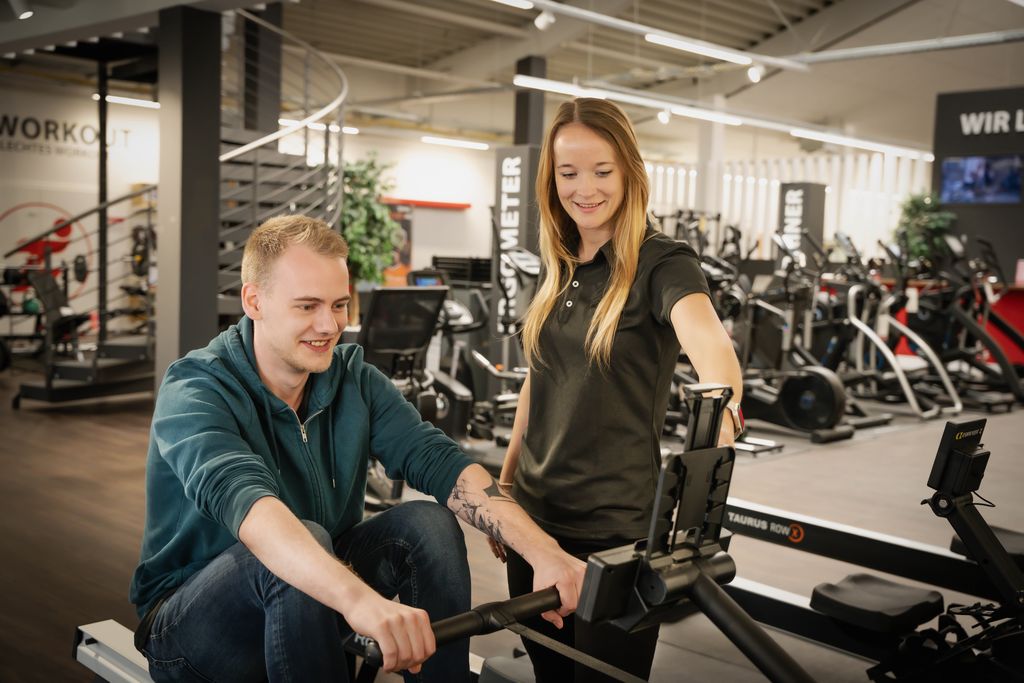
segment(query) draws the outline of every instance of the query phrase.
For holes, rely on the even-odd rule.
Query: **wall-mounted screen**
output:
[[[947,157],[942,160],[940,201],[945,204],[1013,204],[1022,202],[1021,189],[1021,155]]]

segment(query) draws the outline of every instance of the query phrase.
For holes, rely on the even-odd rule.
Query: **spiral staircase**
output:
[[[221,91],[220,184],[218,275],[217,307],[223,326],[240,317],[241,258],[249,233],[266,219],[284,213],[303,213],[338,227],[342,203],[342,114],[349,87],[344,73],[320,51],[272,23],[243,9],[224,13]],[[3,255],[9,278],[29,278],[40,304],[38,312],[21,313],[21,325],[32,329],[12,337],[14,343],[28,344],[27,354],[42,373],[41,380],[22,383],[13,401],[16,409],[24,398],[52,403],[152,390],[154,386],[154,310],[158,303],[154,254],[159,247],[157,186],[142,186],[49,227]],[[280,127],[271,132],[245,129],[245,84],[255,70],[269,65],[274,74],[280,73]],[[82,46],[81,51],[113,50],[133,57],[118,64],[119,73],[137,73],[141,79],[155,79],[155,46],[145,47],[148,31],[140,37],[108,37]],[[245,41],[246,28],[258,27],[278,38],[282,49],[256,53]],[[12,264],[28,249],[43,255],[32,269]],[[75,238],[58,243],[56,236],[76,228]],[[75,48],[64,47],[65,53],[100,60],[102,55],[75,54]]]

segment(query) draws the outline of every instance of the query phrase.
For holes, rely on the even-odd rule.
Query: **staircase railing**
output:
[[[218,292],[220,312],[229,315],[240,315],[241,256],[250,232],[267,219],[283,213],[301,213],[321,219],[339,230],[343,195],[342,149],[343,107],[350,88],[343,70],[313,46],[248,11],[236,10],[225,14],[226,40],[222,76],[222,136],[220,160],[220,203]],[[62,268],[70,277],[75,265],[66,261],[84,253],[97,264],[88,267],[105,286],[82,281],[68,288],[67,298],[77,316],[96,321],[97,350],[107,339],[108,323],[118,311],[118,301],[132,296],[119,285],[134,273],[140,279],[129,288],[143,299],[147,358],[151,358],[154,327],[149,271],[155,260],[155,226],[156,186],[149,185],[100,204],[50,227],[5,253],[4,259],[42,244],[40,263],[35,267],[51,272]],[[281,115],[272,132],[246,130],[243,125],[244,92],[255,66],[280,73]],[[101,234],[98,229],[82,228],[83,221],[92,221],[129,202],[137,203],[121,216],[111,216],[106,237],[107,259],[96,259],[92,243]],[[247,50],[241,22],[250,22],[280,38],[282,50]],[[44,358],[48,390],[53,380],[54,339],[46,336]],[[132,254],[132,228],[144,226],[146,246]],[[53,237],[72,226],[79,232],[58,241]],[[136,262],[143,251],[147,264]],[[127,264],[128,268],[115,268],[117,263]],[[130,228],[121,233],[119,225]]]
[[[339,227],[343,194],[342,152],[343,105],[348,94],[348,81],[340,67],[308,43],[249,12],[236,9],[239,24],[245,20],[279,36],[283,48],[273,56],[263,52],[253,55],[245,50],[244,32],[237,24],[225,56],[223,128],[221,163],[221,237],[219,285],[222,312],[241,313],[237,298],[241,283],[240,268],[242,252],[249,233],[268,218],[284,213],[301,213],[324,220],[331,226]],[[254,135],[230,127],[232,120],[241,121],[242,93],[259,67],[279,68],[281,77],[281,128],[256,139],[245,139]]]
[[[78,354],[79,329],[86,320],[94,324],[80,337],[84,341],[93,335],[98,345],[106,341],[111,332],[146,337],[141,347],[148,352],[153,346],[153,309],[151,269],[155,262],[155,215],[156,185],[146,185],[58,222],[3,254],[4,261],[20,253],[29,252],[29,265],[10,265],[12,271],[40,271],[51,274],[62,283],[60,297],[71,310],[52,310],[44,303],[40,313],[47,322],[38,331],[34,319],[32,333],[19,336],[28,337],[39,332],[47,385],[51,384],[55,345],[65,340],[74,356]],[[64,317],[69,323],[61,327],[71,336],[68,340],[55,339],[53,321]],[[93,244],[101,237],[100,216],[106,216],[106,251]],[[130,317],[130,324],[117,323],[112,331],[109,323]]]

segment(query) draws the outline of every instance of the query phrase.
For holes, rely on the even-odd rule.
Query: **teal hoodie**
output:
[[[265,495],[280,498],[298,518],[318,523],[336,537],[362,520],[368,459],[371,454],[383,464],[389,477],[403,480],[445,504],[462,470],[472,462],[440,430],[421,420],[416,410],[381,372],[364,361],[362,348],[351,343],[337,346],[329,370],[308,377],[306,421],[301,424],[295,412],[262,383],[255,365],[252,321],[245,317],[209,343],[170,365],[159,390],[152,423],[146,475],[147,509],[140,563],[133,576],[129,597],[142,617],[158,597],[181,584],[237,541],[239,527],[253,504]]]

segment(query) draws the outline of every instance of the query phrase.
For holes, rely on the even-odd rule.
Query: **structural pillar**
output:
[[[193,349],[204,346],[218,331],[217,305],[219,230],[219,178],[221,14],[179,6],[159,11],[159,76],[160,122],[158,291],[156,310],[156,379],[158,386],[168,365]]]
[[[515,110],[514,145],[530,144],[540,146],[543,140],[544,132],[544,92],[532,89],[521,89],[515,93]],[[520,59],[516,64],[516,74],[542,78],[546,78],[546,58],[538,56],[530,56]]]
[[[246,129],[268,133],[277,131],[279,127],[281,92],[281,70],[283,57],[281,36],[248,20],[243,20],[244,31],[243,97],[244,125]],[[270,3],[263,11],[255,13],[262,19],[278,27],[282,26],[283,10],[281,3]]]
[[[710,215],[722,212],[722,181],[725,140],[725,124],[721,123],[700,121],[699,125],[698,146],[698,169],[696,188],[696,206],[692,208]],[[725,107],[725,98],[721,95],[715,95],[710,104],[715,108]]]

